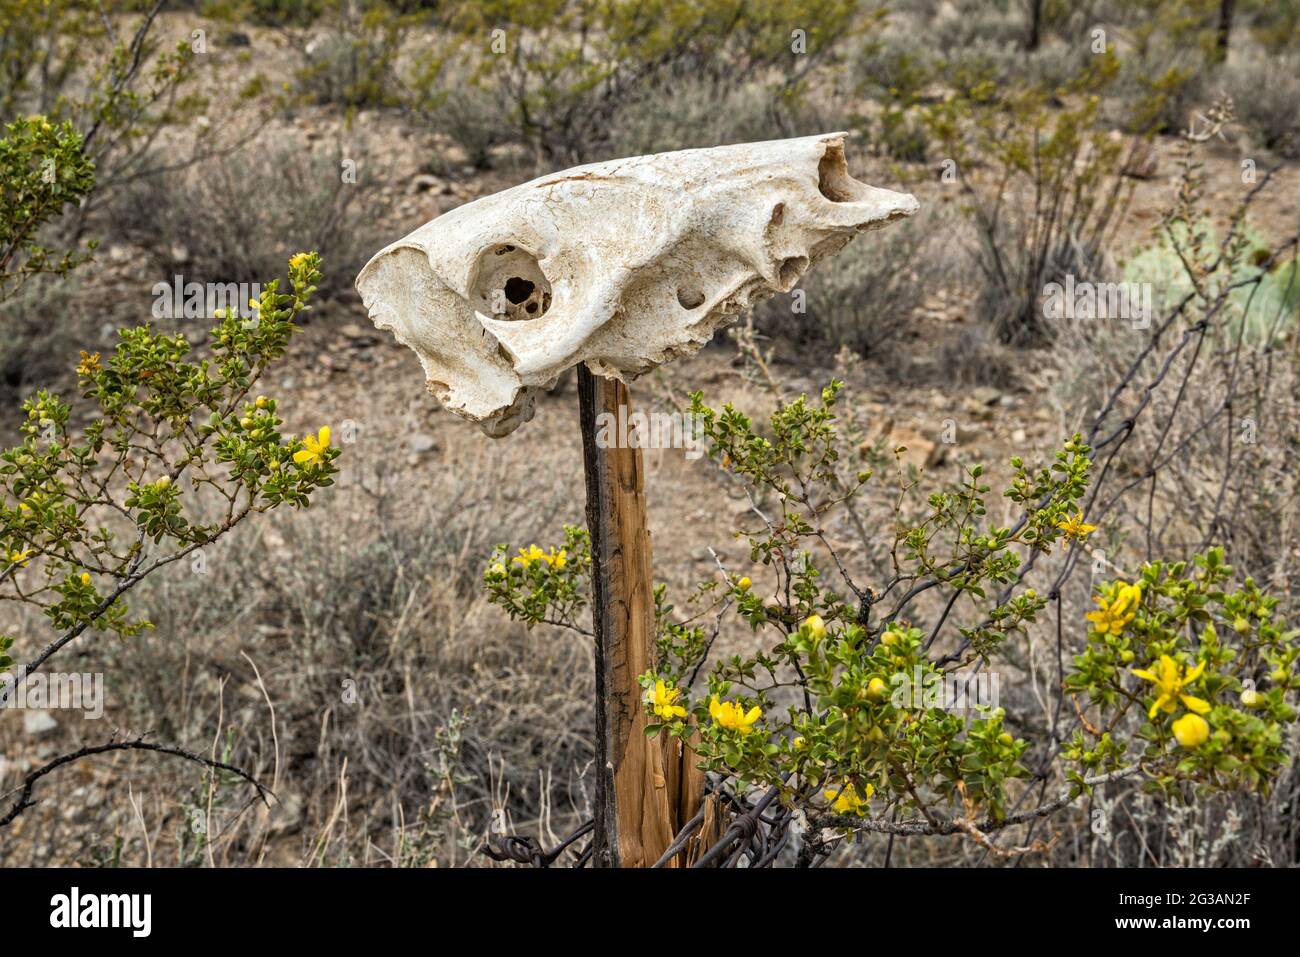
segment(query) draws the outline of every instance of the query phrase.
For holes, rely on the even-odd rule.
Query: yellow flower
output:
[[[826,799],[834,802],[832,806],[835,812],[841,814],[851,814],[861,816],[866,812],[867,801],[874,793],[874,786],[870,784],[865,785],[863,795],[860,797],[853,784],[848,784],[842,789],[826,789],[825,794]]]
[[[1099,606],[1099,610],[1087,614],[1086,618],[1093,623],[1096,631],[1102,635],[1112,634],[1119,635],[1134,618],[1142,596],[1140,584],[1129,585],[1120,581],[1114,599],[1098,596],[1094,599]]]
[[[888,686],[884,680],[878,677],[873,677],[868,684],[866,692],[867,696],[873,700],[878,701],[885,697],[888,690]]]
[[[1209,703],[1197,697],[1184,693],[1183,689],[1193,683],[1203,672],[1206,663],[1202,662],[1190,669],[1181,669],[1176,661],[1168,655],[1162,655],[1157,665],[1150,669],[1134,669],[1133,674],[1141,679],[1153,682],[1156,687],[1157,697],[1149,712],[1149,718],[1154,719],[1159,711],[1170,713],[1176,710],[1179,701],[1191,711],[1204,715],[1212,709]]]
[[[740,591],[748,591],[752,586],[752,581],[748,576],[744,576],[737,581],[736,586]]]
[[[293,454],[293,460],[295,464],[302,465],[309,463],[315,465],[324,464],[325,460],[324,452],[330,447],[330,429],[327,425],[321,427],[317,437],[308,435],[303,438],[303,449]]]
[[[663,719],[685,718],[688,714],[684,707],[676,703],[681,694],[681,689],[667,686],[662,679],[656,680],[655,685],[648,695],[648,701],[655,715]]]
[[[89,376],[100,369],[100,353],[96,352],[92,354],[88,353],[84,350],[80,350],[80,362],[76,369],[77,374],[81,376]]]
[[[1209,735],[1209,726],[1205,719],[1196,714],[1188,713],[1173,723],[1172,727],[1175,738],[1180,745],[1185,748],[1196,748],[1205,742]]]
[[[720,703],[717,697],[713,695],[709,707],[709,713],[714,722],[724,728],[737,731],[743,734],[747,734],[752,730],[752,726],[762,714],[761,709],[757,706],[752,707],[748,712],[744,711],[743,706],[734,702],[726,702]]]
[[[1065,546],[1068,547],[1070,540],[1076,540],[1083,541],[1093,532],[1097,529],[1096,525],[1084,523],[1082,509],[1076,515],[1056,523],[1056,527],[1063,531]]]
[[[544,558],[547,564],[557,569],[561,569],[565,567],[567,563],[567,550],[562,548],[557,554],[553,548],[550,554]]]
[[[304,252],[300,252],[289,258],[289,264],[290,268],[297,268],[303,265],[308,260],[308,254]]]
[[[880,642],[886,646],[892,646],[898,642],[901,636],[898,632],[891,630],[887,630],[881,635]]]
[[[535,544],[531,544],[527,550],[519,548],[519,554],[512,559],[512,562],[521,566],[527,568],[536,562],[547,562],[547,557],[543,550]]]
[[[498,562],[491,565],[490,573],[495,576],[504,576],[506,573],[506,569],[504,565]]]
[[[1241,692],[1240,697],[1241,702],[1245,707],[1254,709],[1260,707],[1265,703],[1263,696],[1258,691],[1251,689],[1246,689]]]
[[[796,736],[792,742],[792,748],[795,750],[803,750],[806,746],[806,739],[802,736]]]
[[[80,580],[83,585],[87,585],[91,584],[91,577],[88,573],[84,572],[80,575]]]
[[[813,614],[804,621],[803,626],[814,640],[820,641],[826,635],[826,628],[823,620],[819,615]]]
[[[32,549],[24,549],[22,550],[13,550],[8,553],[8,558],[9,562],[18,567],[23,567],[27,565],[30,557],[33,553]]]

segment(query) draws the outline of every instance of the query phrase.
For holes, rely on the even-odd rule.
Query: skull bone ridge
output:
[[[429,389],[450,410],[478,422],[488,435],[504,436],[532,417],[535,391],[551,386],[563,371],[583,361],[594,373],[628,379],[705,345],[714,333],[754,303],[792,288],[815,262],[842,249],[853,236],[912,214],[919,206],[914,196],[866,185],[848,176],[842,132],[818,136],[657,154],[583,166],[534,180],[451,210],[374,255],[355,283],[373,321],[419,354]]]

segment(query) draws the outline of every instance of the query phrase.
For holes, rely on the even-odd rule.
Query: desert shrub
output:
[[[941,342],[936,351],[936,371],[947,382],[971,386],[983,386],[1006,391],[1020,380],[1018,365],[1019,356],[1016,350],[999,340],[986,323],[965,324],[951,337]]]
[[[523,7],[509,2],[460,4],[446,14],[462,46],[458,56],[476,84],[492,93],[496,114],[510,123],[514,140],[550,166],[610,154],[610,137],[621,113],[677,79],[688,77],[709,83],[723,95],[743,80],[770,80],[774,104],[795,102],[804,78],[833,55],[838,45],[871,22],[854,0],[829,5],[774,3],[736,5],[730,2],[643,4],[623,2],[590,5],[561,2]],[[413,99],[425,111],[437,105],[429,90],[442,90],[441,70],[431,70],[414,92]],[[793,52],[796,42],[807,52]]]
[[[1235,212],[1227,229],[1216,230],[1208,223],[1200,167],[1184,157],[1181,171],[1183,204],[1166,215],[1159,238],[1127,263],[1126,279],[1151,283],[1162,314],[1182,321],[1163,335],[1180,334],[1183,347],[1170,361],[1166,375],[1182,384],[1179,394],[1155,393],[1150,399],[1153,415],[1140,423],[1113,467],[1125,476],[1126,487],[1146,495],[1134,508],[1134,519],[1147,527],[1153,514],[1168,514],[1168,520],[1149,529],[1139,544],[1146,555],[1175,543],[1204,541],[1212,536],[1231,547],[1234,561],[1245,573],[1289,592],[1297,574],[1297,517],[1294,506],[1296,397],[1300,371],[1293,348],[1300,288],[1294,240],[1280,245],[1266,242],[1250,228],[1244,206]],[[1061,342],[1060,363],[1065,371],[1055,389],[1063,406],[1074,411],[1092,401],[1088,382],[1119,380],[1135,358],[1150,348],[1159,326],[1139,330],[1124,323],[1079,322]],[[1184,462],[1179,470],[1159,480],[1150,474],[1153,466],[1175,451]]]
[[[1113,80],[1120,65],[1111,53],[1094,59],[1065,93],[1069,100],[1059,109],[1049,108],[1050,92],[1037,88],[1005,89],[986,79],[929,110],[927,120],[946,157],[951,159],[977,238],[976,261],[984,280],[979,304],[1002,340],[1028,344],[1045,341],[1051,333],[1044,321],[1041,302],[1045,286],[1070,274],[1081,281],[1102,275],[1109,268],[1107,258],[1110,239],[1131,191],[1121,173],[1126,161],[1126,145],[1111,138],[1100,118],[1100,94]],[[974,174],[981,164],[989,169]]]
[[[7,123],[0,141],[0,302],[17,289],[26,278],[39,274],[64,275],[86,260],[86,254],[75,249],[52,249],[42,238],[42,232],[71,204],[76,204],[92,190],[95,180],[94,163],[85,155],[83,139],[68,121],[55,125],[40,115]]]
[[[457,95],[438,98],[417,113],[423,126],[446,135],[463,150],[467,161],[477,169],[488,169],[492,164],[494,151],[498,147],[513,142],[512,127],[500,116],[492,93],[477,86],[450,82],[451,86],[458,88]]]
[[[865,357],[888,355],[936,284],[942,271],[937,244],[947,239],[940,224],[946,218],[932,211],[850,244],[835,260],[834,268],[811,272],[794,292],[777,296],[758,307],[755,314],[756,327],[763,335],[804,347],[812,345],[827,346],[832,354],[842,345]]]
[[[426,18],[418,14],[405,16],[386,3],[370,3],[360,6],[347,2],[327,4],[325,16],[309,20],[311,27],[324,27],[298,40],[304,63],[295,76],[297,93],[314,103],[338,105],[349,109],[397,106],[402,100],[402,81],[399,69],[399,57],[406,43],[408,32],[424,24]]]
[[[684,77],[675,79],[654,90],[622,111],[603,153],[593,154],[594,159],[640,155],[663,151],[759,141],[818,131],[805,127],[796,131],[782,130],[772,115],[772,96],[762,83],[752,83],[720,88],[710,81]],[[816,118],[805,120],[816,126]]]
[[[577,479],[565,449],[539,453],[515,443],[496,443],[472,462],[398,473],[386,460],[403,431],[389,416],[377,416],[374,427],[357,425],[350,445],[348,423],[336,421],[333,440],[344,452],[331,494],[304,513],[282,514],[263,524],[238,528],[196,568],[184,562],[142,584],[135,598],[157,627],[129,641],[95,649],[95,663],[109,674],[110,718],[123,726],[151,728],[170,741],[203,742],[230,732],[229,761],[274,784],[278,800],[272,811],[247,812],[241,799],[213,811],[210,846],[216,864],[484,865],[481,849],[488,834],[515,827],[542,833],[572,828],[587,811],[593,711],[572,705],[595,693],[589,636],[544,626],[528,632],[491,607],[480,592],[477,563],[465,559],[512,535],[533,539],[575,516],[569,482]],[[173,796],[184,791],[189,779],[174,769],[160,769],[159,799],[145,811],[161,827],[155,859],[171,860],[182,851],[169,825],[181,815]],[[60,833],[59,854],[70,855],[95,835],[75,827]],[[144,861],[143,843],[125,827],[124,862]],[[536,476],[526,496],[517,493],[519,476],[528,469]],[[126,801],[112,800],[113,814],[132,812]]]
[[[1229,61],[1223,76],[1223,85],[1232,97],[1236,117],[1248,132],[1250,142],[1292,159],[1300,158],[1300,55],[1293,53],[1268,60],[1264,56],[1234,55]]]
[[[930,24],[934,47],[946,54],[965,49],[979,42],[994,43],[1000,46],[1023,46],[1027,36],[1027,23],[1023,11],[1013,4],[982,3],[977,0],[962,0],[962,2],[940,6]]]
[[[51,225],[69,204],[78,203],[94,186],[94,164],[84,156],[82,139],[70,123],[52,124],[42,116],[9,122],[0,141],[0,327],[5,331],[0,347],[0,398],[14,398],[29,384],[39,382],[68,351],[69,340],[85,326],[70,307],[73,279],[67,275],[89,257],[93,242],[83,247],[67,243],[52,232]]]
[[[20,397],[66,373],[66,357],[89,345],[88,333],[93,319],[78,299],[79,281],[74,277],[38,277],[28,281],[21,289],[0,303],[0,328],[5,331],[0,343],[0,403],[12,403]]]
[[[234,15],[247,17],[249,21],[260,25],[277,27],[290,26],[308,26],[326,9],[326,0],[241,0],[236,9],[230,12]]]
[[[1139,531],[1105,550],[1106,559],[1122,562],[1121,553],[1152,554],[1164,549],[1194,547],[1215,536],[1231,551],[1237,576],[1270,583],[1283,613],[1294,614],[1298,518],[1295,508],[1296,398],[1300,372],[1294,351],[1282,344],[1295,320],[1285,296],[1268,291],[1289,285],[1295,266],[1294,240],[1262,257],[1244,227],[1236,226],[1218,237],[1205,230],[1170,229],[1161,244],[1133,259],[1132,274],[1150,279],[1183,271],[1182,296],[1166,296],[1166,316],[1182,317],[1167,328],[1168,378],[1177,388],[1153,390],[1147,415],[1141,416],[1110,467],[1122,485],[1098,500]],[[1110,825],[1101,835],[1081,829],[1092,861],[1133,865],[1144,847],[1158,841],[1168,859],[1199,865],[1256,866],[1290,860],[1294,843],[1289,808],[1300,786],[1294,765],[1248,809],[1231,800],[1212,800],[1194,807],[1129,788],[1100,803]],[[1111,324],[1093,323],[1073,331],[1082,341],[1063,340],[1058,361],[1066,372],[1055,390],[1068,410],[1092,401],[1088,381],[1121,379],[1135,357],[1159,344],[1160,326],[1145,334]],[[1132,413],[1136,398],[1109,413],[1116,418]],[[1231,623],[1244,632],[1254,624],[1246,614]],[[1282,738],[1285,747],[1297,747],[1294,732]],[[1176,460],[1177,468],[1161,471],[1158,464]],[[1193,291],[1191,277],[1196,275],[1201,291]],[[1262,688],[1262,674],[1251,677]]]
[[[1293,0],[1279,0],[1271,3],[1261,4],[1251,11],[1250,35],[1269,54],[1293,53],[1300,49],[1300,5]]]
[[[206,356],[195,362],[185,336],[160,335],[147,325],[125,330],[111,356],[82,352],[76,371],[87,412],[73,418],[73,407],[44,390],[23,403],[22,442],[0,454],[0,520],[2,527],[0,586],[7,629],[21,624],[21,633],[0,633],[0,668],[7,669],[2,693],[7,696],[49,667],[52,658],[88,633],[130,640],[153,626],[127,606],[125,595],[147,578],[177,561],[192,561],[248,517],[284,506],[305,507],[315,491],[332,483],[338,449],[330,446],[328,427],[300,439],[284,435],[275,400],[251,393],[271,363],[281,357],[319,277],[319,257],[303,252],[290,259],[290,292],[280,293],[278,280],[268,283],[257,300],[256,318],[244,321],[232,309],[216,317]],[[99,751],[154,751],[194,760],[212,771],[229,772],[265,791],[250,775],[230,765],[138,737],[103,744]],[[30,806],[31,790],[46,772],[94,753],[83,750],[61,758],[30,775],[0,818],[0,826],[8,826]],[[33,636],[42,617],[46,635]]]
[[[985,521],[987,485],[977,464],[907,519],[897,504],[890,563],[877,584],[859,562],[846,563],[825,535],[834,501],[849,501],[875,476],[840,440],[840,385],[832,382],[815,405],[802,396],[778,408],[761,428],[733,408],[710,409],[697,393],[691,402],[723,467],[752,486],[753,501],[779,501],[787,521],[742,532],[767,571],[759,583],[736,573],[703,583],[680,619],[661,607],[657,662],[642,678],[652,733],[675,735],[740,796],[767,792],[774,828],[798,810],[811,818],[800,860],[814,862],[858,830],[891,833],[890,820],[908,821],[898,834],[966,835],[987,850],[991,833],[1059,810],[1070,801],[1051,802],[1017,817],[1012,785],[1051,769],[1070,785],[1069,800],[1138,774],[1146,790],[1169,799],[1268,789],[1292,761],[1287,741],[1297,713],[1287,700],[1300,647],[1275,599],[1235,572],[1214,546],[1185,561],[1147,561],[1129,581],[1111,580],[1093,588],[1098,609],[1088,615],[1071,666],[1059,665],[1065,692],[1079,696],[1080,720],[1067,730],[1051,719],[1047,754],[1029,759],[1044,724],[992,702],[954,707],[950,701],[984,669],[1002,670],[1003,649],[1062,613],[1054,586],[1050,598],[1024,585],[1023,561],[1079,547],[1100,527],[1082,519],[1091,494],[1092,448],[1077,434],[1041,469],[1014,458],[1006,496],[1025,511],[1011,527]],[[567,620],[586,569],[570,532],[563,549],[496,549],[483,579],[491,599],[524,622]],[[761,649],[711,661],[709,637],[731,613],[766,640]],[[778,855],[765,840],[748,846],[738,833],[703,860],[747,857],[751,866],[772,863]],[[952,594],[937,619],[913,603],[936,586]],[[941,633],[954,610],[971,623],[951,625],[957,638],[945,644]],[[908,478],[901,475],[897,494],[908,496]],[[1018,853],[1047,850],[1030,842]]]
[[[926,160],[929,144],[927,132],[916,107],[922,100],[927,85],[936,80],[938,71],[927,47],[913,39],[891,36],[866,42],[854,66],[862,92],[880,104],[879,115],[870,119],[858,117],[857,124],[869,131],[867,142],[879,143],[885,155],[904,161],[919,162]]]
[[[141,4],[125,1],[92,6],[71,0],[32,3],[25,0],[8,0],[0,5],[0,73],[7,81],[0,85],[0,122],[30,113],[43,113],[53,122],[70,122],[81,136],[85,155],[95,166],[96,189],[75,210],[63,227],[77,235],[85,230],[89,217],[117,187],[150,171],[146,161],[161,136],[171,135],[167,166],[179,165],[181,155],[204,155],[209,131],[234,129],[229,115],[261,87],[255,74],[247,70],[240,78],[244,90],[216,104],[190,88],[202,59],[195,54],[200,40],[188,36],[168,46],[160,39],[157,20],[163,1]],[[186,127],[202,113],[206,124]]]
[[[115,199],[110,214],[116,233],[141,248],[159,272],[158,281],[169,281],[175,273],[196,281],[254,283],[295,247],[316,247],[330,268],[330,278],[322,281],[322,297],[350,294],[353,277],[381,244],[379,218],[387,210],[376,190],[384,175],[374,164],[383,153],[374,149],[300,145],[286,142],[214,157],[192,167],[170,171],[132,184]]]
[[[1179,0],[1141,0],[1130,4],[1114,4],[1106,9],[1104,19],[1086,29],[1103,29],[1103,42],[1123,41],[1123,65],[1114,89],[1115,105],[1110,119],[1130,132],[1177,135],[1189,126],[1194,108],[1208,108],[1215,92],[1213,77],[1220,59],[1216,30],[1218,5],[1205,2],[1183,2]]]

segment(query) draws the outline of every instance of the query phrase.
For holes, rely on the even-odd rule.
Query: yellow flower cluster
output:
[[[1179,701],[1190,710],[1198,714],[1208,713],[1211,709],[1210,705],[1202,699],[1185,693],[1183,689],[1195,682],[1204,671],[1205,663],[1201,662],[1191,669],[1181,668],[1170,655],[1162,655],[1158,663],[1149,669],[1133,669],[1134,675],[1155,685],[1157,697],[1149,711],[1149,718],[1154,719],[1158,712],[1173,713]]]
[[[537,563],[541,563],[556,569],[563,569],[567,563],[567,550],[562,548],[557,552],[553,547],[549,553],[545,552],[534,543],[526,549],[520,547],[518,556],[513,557],[512,562],[524,568],[528,568]]]
[[[1094,599],[1099,606],[1099,610],[1086,614],[1087,620],[1093,622],[1095,630],[1102,635],[1119,635],[1135,616],[1142,597],[1141,585],[1119,582],[1117,592],[1112,600],[1099,595]]]
[[[864,785],[863,794],[859,795],[854,785],[850,783],[841,789],[826,789],[825,794],[826,799],[833,802],[832,808],[836,813],[862,816],[866,813],[868,800],[875,792],[874,786],[870,784]]]
[[[714,722],[725,729],[737,731],[742,734],[749,734],[753,725],[761,716],[761,709],[757,706],[753,707],[746,713],[742,705],[734,702],[720,702],[715,694],[711,699],[709,707],[709,714]]]
[[[78,376],[89,376],[100,369],[100,352],[90,353],[80,350],[80,361],[76,369]]]
[[[293,458],[294,463],[300,466],[308,464],[321,465],[325,463],[325,452],[330,448],[331,429],[326,425],[321,428],[317,436],[306,435],[303,440],[304,448],[294,453]]]
[[[1173,713],[1181,702],[1189,712],[1173,722],[1172,729],[1175,738],[1180,745],[1186,748],[1196,748],[1209,738],[1209,725],[1202,716],[1211,710],[1211,705],[1203,699],[1187,693],[1186,689],[1198,679],[1204,670],[1205,663],[1201,662],[1190,668],[1182,667],[1170,655],[1162,655],[1158,663],[1147,669],[1133,669],[1134,675],[1155,685],[1157,696],[1148,713],[1149,718],[1154,719],[1160,712]]]
[[[1070,517],[1056,523],[1056,527],[1064,531],[1064,542],[1067,549],[1071,540],[1084,541],[1093,532],[1097,529],[1096,525],[1083,522],[1083,512],[1079,511],[1076,516]]]
[[[685,718],[688,714],[684,707],[676,703],[681,695],[681,689],[669,686],[661,679],[655,682],[654,688],[648,691],[647,698],[654,714],[658,717],[669,720],[676,718]]]

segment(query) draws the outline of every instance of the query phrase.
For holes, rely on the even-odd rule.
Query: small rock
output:
[[[890,432],[887,438],[888,452],[901,446],[906,448],[900,455],[902,462],[914,465],[918,468],[924,468],[941,464],[947,457],[949,448],[943,445],[939,445],[925,437],[918,431],[909,427],[899,427]]]
[[[1017,445],[1024,445],[1027,441],[1027,432],[1022,428],[1014,430],[1011,436],[1011,442]]]
[[[58,727],[58,723],[47,711],[39,709],[24,710],[23,719],[24,731],[30,737],[40,737],[55,731]]]
[[[411,179],[409,188],[409,192],[413,193],[432,192],[430,191],[443,192],[445,185],[442,180],[435,176],[428,174],[418,174]]]
[[[364,331],[358,324],[350,323],[341,327],[340,331],[342,335],[350,339],[355,339],[365,335]]]
[[[1122,171],[1123,175],[1133,178],[1143,180],[1153,179],[1157,176],[1159,167],[1158,158],[1154,145],[1149,142],[1141,142],[1133,150]]]
[[[436,448],[436,440],[430,435],[423,433],[415,433],[408,438],[409,446],[412,452],[418,454],[424,453],[432,450]]]

